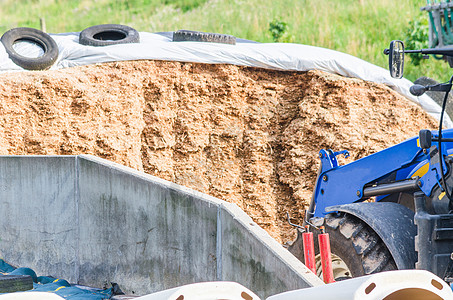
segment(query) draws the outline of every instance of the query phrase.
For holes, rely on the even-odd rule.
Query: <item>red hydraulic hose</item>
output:
[[[305,226],[305,231],[306,232],[302,233],[303,238],[304,258],[305,264],[312,272],[316,274],[315,256],[314,249],[314,244],[313,233],[309,231],[309,225]]]
[[[321,258],[323,277],[324,282],[326,283],[330,283],[335,282],[333,275],[332,261],[331,256],[331,250],[330,245],[329,234],[325,233],[325,229],[323,225],[320,228],[321,232],[318,236],[319,245]]]

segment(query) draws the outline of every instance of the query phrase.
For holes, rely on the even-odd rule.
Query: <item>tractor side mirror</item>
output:
[[[404,45],[403,41],[395,40],[390,43],[389,53],[388,51],[389,57],[389,68],[391,76],[391,77],[400,79],[403,75],[404,65]]]

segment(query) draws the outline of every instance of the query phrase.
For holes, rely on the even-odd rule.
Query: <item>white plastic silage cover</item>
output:
[[[329,49],[297,44],[283,43],[257,43],[239,39],[236,45],[194,42],[172,42],[171,33],[154,33],[140,32],[140,44],[124,44],[100,47],[85,46],[78,43],[79,33],[50,34],[59,47],[59,56],[57,61],[51,69],[55,69],[114,61],[138,60],[143,59],[206,63],[221,63],[281,70],[307,71],[316,69],[348,77],[353,77],[387,85],[410,100],[418,104],[431,115],[439,120],[441,108],[427,95],[416,97],[409,93],[409,89],[412,84],[409,80],[391,78],[389,71],[350,55]],[[0,42],[0,72],[24,70],[10,60],[2,44]],[[28,50],[22,49],[21,54],[30,57],[36,56],[30,49],[30,55],[23,54]],[[451,120],[445,115],[446,119],[445,124],[449,127],[453,127]]]

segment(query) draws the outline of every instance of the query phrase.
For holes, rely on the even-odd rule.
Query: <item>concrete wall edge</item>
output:
[[[250,216],[249,216],[235,204],[226,202],[221,204],[221,208],[223,209],[232,216],[240,223],[254,236],[262,242],[264,246],[276,256],[286,263],[288,267],[311,285],[314,286],[324,285],[324,282],[306,267],[303,263],[287,250],[273,238],[262,228],[252,220]]]
[[[212,204],[219,205],[224,202],[227,203],[227,202],[214,197],[192,189],[160,178],[134,169],[105,159],[90,155],[82,154],[84,155],[77,155],[78,158],[83,159],[97,163],[109,168],[116,170],[120,172],[124,172],[137,178],[145,180],[150,180],[154,183],[169,189],[181,191],[183,192],[212,203]]]

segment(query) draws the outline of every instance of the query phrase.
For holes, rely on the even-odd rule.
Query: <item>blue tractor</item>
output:
[[[419,96],[428,91],[444,92],[444,98],[438,131],[421,130],[419,135],[387,149],[345,165],[339,165],[337,155],[348,155],[347,151],[334,152],[330,150],[320,150],[319,155],[321,162],[310,206],[306,213],[304,221],[317,236],[319,226],[324,226],[330,235],[334,275],[337,280],[397,269],[422,269],[431,271],[449,283],[453,283],[453,129],[442,129],[446,103],[453,81],[453,76],[449,82],[425,86],[413,85],[410,90],[412,94]],[[453,48],[439,48],[419,50],[405,50],[402,41],[393,41],[384,53],[389,55],[389,66],[392,77],[402,78],[405,53],[414,53],[442,55],[447,58],[453,57]],[[302,226],[298,231],[298,237],[287,249],[303,261],[302,235]],[[315,235],[315,253],[319,253],[317,248]]]

